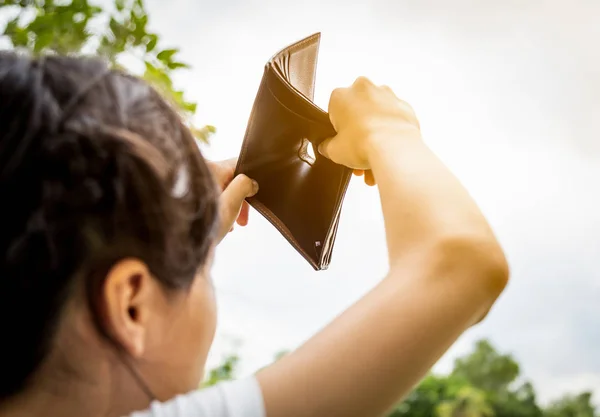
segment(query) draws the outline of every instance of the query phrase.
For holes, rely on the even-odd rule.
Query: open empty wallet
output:
[[[316,149],[322,141],[336,134],[327,113],[313,103],[315,77],[320,39],[319,32],[280,51],[267,62],[257,95],[252,109],[236,169],[236,175],[242,173],[257,181],[260,187],[258,194],[248,200],[249,204],[270,221],[305,259],[317,270],[328,269],[336,235],[342,205],[352,171],[319,155]]]

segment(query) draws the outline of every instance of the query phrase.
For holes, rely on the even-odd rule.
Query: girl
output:
[[[196,416],[221,417],[380,416],[406,394],[464,331],[483,318],[507,283],[508,269],[504,254],[482,214],[462,186],[424,144],[414,111],[387,87],[379,87],[360,77],[351,87],[334,90],[329,106],[330,118],[338,134],[323,143],[320,153],[365,175],[366,183],[378,183],[386,230],[389,271],[381,283],[295,352],[249,378],[196,392],[215,330],[215,304],[210,272],[215,247],[236,221],[244,225],[248,212],[243,200],[259,191],[258,185],[244,175],[233,178],[233,165],[205,162],[192,137],[172,108],[143,81],[107,68],[101,61],[63,57],[36,59],[5,52],[0,54],[0,291],[1,344],[0,416]]]

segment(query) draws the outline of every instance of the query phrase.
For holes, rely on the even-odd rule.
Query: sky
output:
[[[202,152],[211,159],[237,157],[265,62],[281,48],[315,32],[322,32],[315,102],[325,109],[332,89],[350,85],[361,74],[390,87],[415,108],[426,142],[461,180],[487,216],[507,254],[512,270],[511,282],[484,323],[468,331],[434,368],[441,372],[451,369],[453,358],[468,352],[477,338],[488,337],[500,351],[512,353],[521,364],[523,376],[533,381],[542,403],[568,392],[594,390],[600,403],[600,189],[600,73],[600,2],[589,0],[501,0],[373,0],[366,2],[346,0],[219,0],[147,0],[151,28],[162,35],[163,46],[180,46],[182,59],[194,68],[180,73],[175,80],[198,103],[198,123],[214,124],[219,130]],[[328,271],[316,272],[265,219],[253,210],[248,227],[236,229],[219,247],[213,273],[219,304],[219,328],[209,363],[215,365],[227,352],[241,355],[241,376],[270,363],[276,352],[297,347],[377,283],[387,271],[383,223],[377,191],[354,180],[346,196],[331,264]]]
[[[249,114],[266,61],[281,48],[315,32],[322,32],[315,102],[325,109],[332,89],[350,84],[363,74],[377,83],[389,85],[416,109],[426,142],[458,176],[486,214],[508,256],[512,272],[511,283],[485,322],[467,332],[434,368],[441,372],[449,370],[455,357],[468,352],[477,338],[488,337],[500,351],[512,353],[521,362],[523,375],[534,382],[542,403],[568,392],[594,390],[600,401],[600,190],[596,185],[600,176],[600,68],[600,3],[591,0],[560,1],[390,0],[357,1],[223,0],[214,2],[191,0],[148,0],[152,28],[160,32],[166,45],[181,46],[183,60],[194,67],[175,79],[198,104],[198,122],[216,125],[218,131],[204,155],[216,159],[234,157],[239,153]],[[354,180],[346,196],[330,270],[316,273],[255,210],[248,227],[235,230],[219,248],[213,274],[218,294],[220,321],[211,364],[217,363],[225,353],[238,352],[242,358],[241,374],[247,374],[269,363],[276,352],[298,346],[383,278],[387,270],[383,224],[377,192]]]

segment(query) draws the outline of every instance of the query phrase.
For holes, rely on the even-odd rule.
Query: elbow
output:
[[[480,279],[484,292],[494,301],[499,297],[506,287],[508,283],[510,274],[510,268],[504,252],[499,243],[495,239],[491,238],[486,240],[480,239],[474,239],[469,246],[468,255],[475,270],[479,272]]]
[[[494,237],[477,237],[468,236],[442,239],[436,246],[437,267],[443,268],[441,276],[451,277],[458,281],[457,285],[470,290],[469,292],[475,295],[482,310],[477,318],[477,322],[481,321],[508,284],[510,273],[510,268],[503,250],[500,245]]]

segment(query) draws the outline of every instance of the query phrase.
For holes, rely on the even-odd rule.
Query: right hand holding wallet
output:
[[[343,201],[352,172],[349,168],[335,163],[316,152],[318,145],[326,139],[336,135],[327,113],[313,103],[314,85],[320,34],[317,33],[282,50],[268,61],[252,110],[236,169],[236,174],[244,174],[258,182],[261,187],[257,195],[248,199],[249,203],[274,225],[315,270],[326,270],[330,262]],[[315,151],[312,156],[308,150],[311,146]]]

